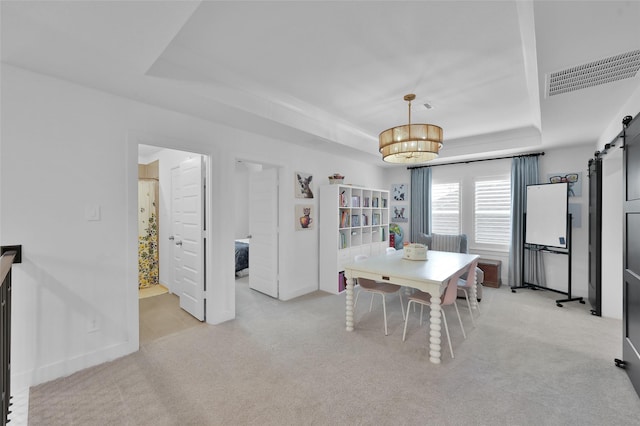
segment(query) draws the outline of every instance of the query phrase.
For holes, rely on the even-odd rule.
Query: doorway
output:
[[[138,166],[138,287],[140,299],[147,298],[168,292],[166,285],[160,283],[159,276],[158,234],[159,198],[159,160],[145,163],[139,161]]]
[[[149,196],[151,185],[145,184],[140,186],[145,193],[139,192],[139,213],[143,210],[156,209],[155,218],[148,219],[147,231],[140,234],[140,229],[146,231],[139,220],[139,285],[144,282],[147,292],[152,291],[152,298],[160,295],[175,299],[180,309],[185,311],[199,321],[205,321],[205,234],[206,228],[205,213],[206,194],[204,177],[208,166],[208,158],[202,154],[139,144],[138,151],[139,177],[153,168],[147,165],[153,165],[156,169],[157,192],[153,196]],[[142,318],[149,309],[140,309],[141,340],[144,340],[142,324],[148,329],[148,318]],[[153,244],[142,244],[145,236],[156,233],[155,251]],[[157,270],[146,275],[146,267],[156,263]],[[159,306],[172,306],[172,303],[160,303],[156,301],[152,304]],[[159,326],[167,321],[157,321]],[[167,312],[167,317],[176,315]],[[146,305],[153,303],[145,300]]]
[[[237,160],[235,170],[235,198],[236,216],[234,235],[236,242],[236,285],[247,285],[251,289],[276,299],[279,295],[278,275],[279,255],[279,196],[278,185],[280,167],[246,160]],[[242,260],[242,250],[247,250],[248,263],[239,265]],[[243,268],[248,264],[248,269]]]

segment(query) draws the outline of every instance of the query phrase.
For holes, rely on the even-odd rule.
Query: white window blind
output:
[[[500,179],[498,180],[484,180],[475,182],[475,242],[489,244],[509,245],[511,232],[510,209],[510,202],[511,198],[510,189],[510,179]]]
[[[432,184],[432,191],[431,210],[432,214],[431,223],[431,233],[448,234],[460,234],[460,182],[453,182],[451,183],[436,183]]]

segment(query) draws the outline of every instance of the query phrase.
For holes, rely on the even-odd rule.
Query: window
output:
[[[450,183],[432,183],[432,190],[431,210],[432,214],[431,223],[431,232],[442,234],[460,234],[460,182],[452,182]]]
[[[483,244],[509,245],[511,232],[510,211],[510,204],[511,196],[509,179],[497,179],[489,180],[475,181],[475,212],[474,216],[475,228],[475,242]]]

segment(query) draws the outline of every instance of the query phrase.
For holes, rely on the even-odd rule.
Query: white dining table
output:
[[[445,288],[448,281],[453,275],[469,267],[474,260],[478,259],[479,255],[428,250],[427,260],[413,260],[403,259],[403,250],[397,250],[396,252],[355,261],[344,265],[346,281],[346,331],[354,331],[354,279],[360,277],[418,289],[431,295],[429,351],[431,363],[439,364],[441,360],[441,314],[440,297]],[[470,297],[475,309],[477,302],[476,293],[474,284]]]

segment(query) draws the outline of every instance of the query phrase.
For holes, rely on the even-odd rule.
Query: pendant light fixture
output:
[[[430,124],[411,124],[411,102],[416,98],[415,94],[408,94],[404,96],[404,100],[408,101],[409,117],[408,124],[395,127],[386,130],[380,133],[379,138],[379,151],[382,155],[384,161],[392,163],[421,163],[430,161],[438,157],[439,151],[442,147],[443,135],[443,131],[441,127]]]

